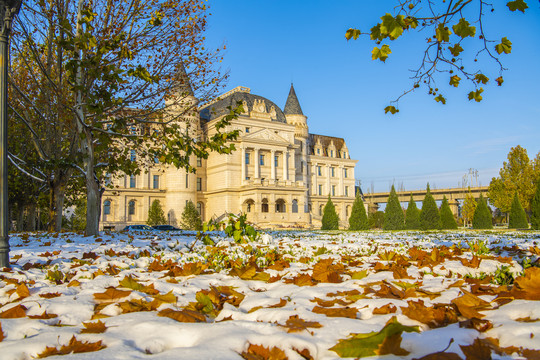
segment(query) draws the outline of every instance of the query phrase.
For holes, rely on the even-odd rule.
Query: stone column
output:
[[[271,179],[274,180],[276,179],[276,174],[275,157],[275,150],[272,149],[271,152],[271,160],[270,158],[271,164]]]
[[[242,149],[241,168],[241,180],[240,184],[244,184],[245,183],[246,175],[246,167],[247,165],[245,160],[246,158],[246,150],[244,146],[242,146],[241,151]]]
[[[288,149],[285,149],[283,152],[283,176],[285,181],[289,179],[288,168]]]
[[[260,177],[260,172],[259,153],[259,148],[255,148],[254,151],[254,157],[255,167],[254,178],[259,179]]]
[[[345,167],[341,166],[338,168],[339,174],[338,173],[339,179],[339,184],[340,190],[339,188],[338,194],[342,196],[345,196],[344,181],[344,177],[343,179],[344,173],[344,168]]]

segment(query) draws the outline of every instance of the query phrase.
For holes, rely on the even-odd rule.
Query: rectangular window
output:
[[[332,185],[332,196],[335,196],[335,192],[336,186],[334,185]]]
[[[135,161],[136,159],[136,152],[135,150],[131,150],[130,153],[130,159],[131,161]]]
[[[348,176],[348,169],[346,168],[344,168],[344,178],[347,178]]]
[[[159,175],[153,175],[153,189],[159,189]]]
[[[197,191],[202,191],[202,178],[198,177],[197,180]]]
[[[330,157],[334,157],[334,151],[332,150],[330,150]]]
[[[260,154],[259,157],[259,162],[262,167],[264,164],[264,154]]]
[[[345,196],[349,196],[349,187],[347,186],[345,186]]]
[[[320,155],[320,150],[318,147],[317,152],[317,154]]]
[[[248,165],[250,164],[250,153],[247,153],[246,151],[245,156],[245,164]]]
[[[277,167],[278,167],[278,157],[276,154],[274,157],[274,166]]]
[[[322,192],[322,186],[320,183],[318,186],[318,195],[322,195],[323,190]]]
[[[250,128],[249,127],[245,127],[245,133],[249,133],[250,132]]]
[[[130,178],[130,188],[135,188],[136,186],[136,179],[135,175],[131,175]]]
[[[185,179],[186,188],[190,187],[189,186],[189,174],[186,174]]]
[[[300,168],[302,174],[304,171],[304,163],[305,162],[301,161],[301,170]]]
[[[321,166],[317,166],[317,170],[318,176],[322,176],[322,171]]]
[[[154,162],[155,164],[159,164],[159,159],[156,155],[156,157],[154,157]]]
[[[202,167],[202,159],[198,157],[197,160],[197,167]]]
[[[335,177],[335,168],[333,167],[331,167],[331,177]]]

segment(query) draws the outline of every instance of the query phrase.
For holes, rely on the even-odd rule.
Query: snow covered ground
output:
[[[213,234],[217,246],[191,245],[195,240],[195,233],[154,233],[142,234],[105,234],[98,238],[69,233],[53,234],[15,234],[10,236],[12,268],[0,272],[0,358],[23,360],[67,354],[60,359],[332,359],[344,357],[451,359],[495,358],[508,359],[540,358],[540,232],[369,232],[363,233],[271,232],[248,244],[236,244],[232,239]]]

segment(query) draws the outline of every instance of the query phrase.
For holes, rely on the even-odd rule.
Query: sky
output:
[[[448,85],[449,74],[439,76],[437,85],[447,98],[447,105],[436,103],[423,87],[401,99],[397,115],[384,115],[384,108],[411,86],[410,70],[418,66],[425,46],[426,33],[414,34],[390,43],[392,53],[385,63],[371,60],[371,51],[375,44],[366,37],[348,42],[344,36],[347,29],[353,26],[367,32],[387,12],[392,13],[397,1],[366,1],[280,0],[264,1],[242,0],[209,0],[210,12],[207,40],[210,46],[226,45],[225,58],[222,65],[230,74],[225,91],[240,86],[248,86],[253,94],[264,96],[283,108],[292,82],[304,113],[308,118],[309,133],[345,138],[351,158],[358,160],[354,176],[361,181],[363,192],[386,192],[391,185],[408,190],[423,189],[429,181],[431,188],[459,187],[471,169],[477,170],[478,177],[472,177],[472,185],[489,185],[491,178],[497,175],[511,148],[520,145],[526,149],[531,159],[540,151],[540,102],[538,98],[538,87],[540,79],[540,2],[528,1],[530,7],[525,14],[508,12],[504,1],[496,1],[495,12],[485,14],[484,23],[487,38],[497,40],[505,36],[512,42],[512,53],[502,56],[503,64],[508,70],[503,73],[504,85],[498,88],[493,79],[499,75],[493,63],[479,59],[487,75],[495,75],[485,87],[481,103],[467,101],[467,94],[474,86],[463,82],[457,90]]]

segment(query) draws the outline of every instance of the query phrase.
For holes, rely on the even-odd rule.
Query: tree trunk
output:
[[[22,204],[20,203],[19,202],[16,206],[17,218],[17,223],[16,230],[19,232],[23,231],[24,225],[24,208]]]
[[[28,205],[28,215],[25,230],[28,231],[35,231],[36,229],[36,206],[34,203]]]
[[[85,232],[85,236],[95,236],[99,235],[99,225],[101,205],[101,187],[98,179],[95,173],[94,164],[95,156],[93,146],[92,135],[91,130],[87,129],[85,131],[86,135],[84,141],[84,147],[86,151],[85,168],[87,195],[86,227]]]

